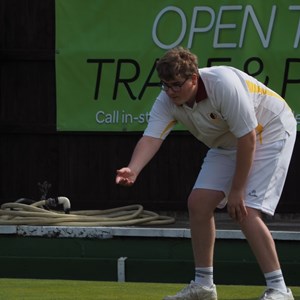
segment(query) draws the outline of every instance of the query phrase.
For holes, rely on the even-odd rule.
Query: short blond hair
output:
[[[182,47],[176,47],[166,52],[163,57],[162,57],[157,61],[156,68],[159,78],[167,81],[174,80],[180,78],[190,78],[193,74],[198,73],[198,57],[189,50]]]

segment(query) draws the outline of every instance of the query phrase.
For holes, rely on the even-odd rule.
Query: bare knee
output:
[[[207,212],[204,212],[205,208],[205,205],[203,204],[204,200],[198,195],[195,193],[191,193],[189,197],[188,198],[188,209],[190,217],[192,217],[196,216],[199,218],[201,218],[207,214]]]
[[[240,226],[242,231],[243,231],[246,236],[248,235],[257,234],[257,231],[262,232],[267,232],[269,231],[265,223],[262,218],[262,213],[258,210],[251,208],[247,208],[247,212],[248,212],[247,216],[243,219],[243,221],[239,223]]]
[[[251,224],[258,222],[263,222],[262,219],[262,214],[259,210],[252,208],[247,207],[247,215],[243,220],[243,221],[239,223],[242,228],[245,227],[251,226]]]
[[[216,207],[223,198],[224,196],[222,192],[210,190],[200,189],[194,189],[191,193],[188,198],[188,208],[190,216],[191,217],[195,217],[203,219],[209,219],[213,214]]]

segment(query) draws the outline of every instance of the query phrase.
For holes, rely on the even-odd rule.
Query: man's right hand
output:
[[[131,186],[133,185],[135,181],[137,176],[136,175],[130,168],[126,167],[125,167],[118,170],[117,171],[116,180],[116,184],[118,184],[124,186]]]

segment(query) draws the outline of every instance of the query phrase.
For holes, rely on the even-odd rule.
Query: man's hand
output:
[[[230,217],[235,221],[238,222],[242,222],[243,220],[247,215],[248,214],[246,206],[244,204],[244,200],[243,198],[244,196],[242,192],[235,191],[231,191],[228,197],[227,209]]]
[[[116,184],[119,184],[125,186],[131,186],[133,185],[135,181],[137,176],[136,175],[130,168],[126,167],[124,168],[120,168],[122,169],[117,170],[116,180]]]
[[[152,158],[156,153],[162,144],[163,140],[147,136],[143,136],[138,142],[134,150],[130,161],[127,167],[122,168],[117,171],[116,180],[114,181],[118,184],[125,186],[132,186],[135,182],[139,174],[144,167]]]

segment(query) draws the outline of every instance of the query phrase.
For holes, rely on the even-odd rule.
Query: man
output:
[[[188,206],[195,266],[195,279],[185,288],[173,296],[166,296],[165,300],[194,299],[217,300],[217,294],[213,279],[213,258],[215,235],[214,208],[227,206],[230,217],[239,224],[251,248],[266,279],[266,290],[260,300],[294,300],[291,290],[286,287],[272,236],[262,219],[262,214],[273,215],[281,194],[287,173],[296,137],[296,121],[286,102],[276,93],[252,77],[241,71],[231,67],[223,66],[198,69],[197,56],[180,46],[167,52],[157,63],[157,73],[162,82],[162,90],[152,108],[148,125],[143,136],[136,145],[128,166],[117,170],[116,183],[126,186],[131,186],[141,171],[159,149],[163,141],[177,122],[181,123],[198,139],[210,148],[204,160],[198,177],[188,199]]]

